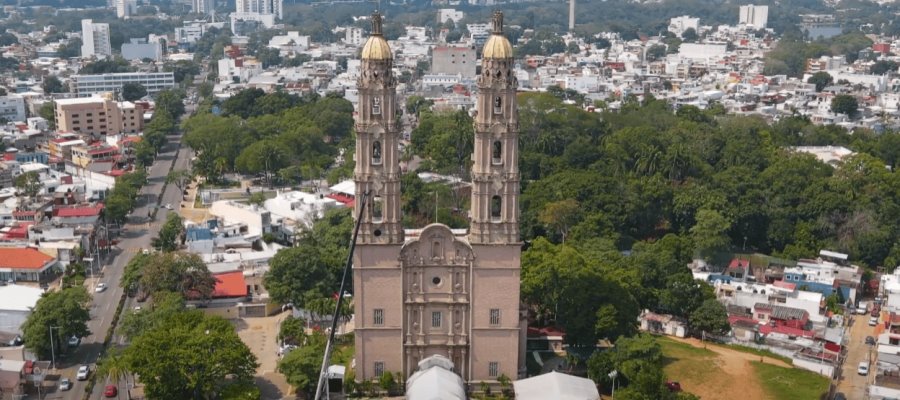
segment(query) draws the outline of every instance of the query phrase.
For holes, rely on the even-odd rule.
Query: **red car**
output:
[[[117,386],[115,385],[107,385],[104,392],[104,396],[108,398],[116,397],[117,395]]]
[[[665,383],[670,392],[681,392],[682,390],[680,383],[676,381],[669,381]]]

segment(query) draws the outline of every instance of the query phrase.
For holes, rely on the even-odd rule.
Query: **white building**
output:
[[[91,19],[82,19],[82,46],[81,51],[82,57],[87,58],[93,57],[102,58],[112,56],[112,52],[109,33],[109,25],[105,23],[93,23]]]
[[[23,97],[19,95],[9,95],[0,97],[0,118],[5,119],[10,122],[19,121],[25,121],[26,117],[25,102]]]
[[[122,57],[127,60],[141,60],[146,58],[158,61],[162,58],[162,46],[159,41],[149,42],[145,39],[136,38],[132,38],[129,43],[123,43],[121,50]]]
[[[363,41],[363,29],[356,27],[346,27],[345,32],[344,43],[349,45],[358,46],[362,45]]]
[[[174,72],[130,72],[128,73],[114,73],[91,75],[76,75],[72,76],[73,87],[76,94],[80,97],[89,97],[95,94],[110,92],[120,92],[122,87],[126,83],[139,83],[145,87],[149,95],[154,95],[160,91],[170,89],[175,86],[174,76]]]
[[[200,14],[211,14],[215,8],[215,4],[214,0],[192,0],[192,12]]]
[[[127,18],[136,13],[137,9],[137,4],[136,0],[116,0],[116,13],[118,18]]]
[[[243,12],[236,12],[230,14],[230,20],[232,32],[238,32],[238,23],[246,21],[249,22],[257,22],[265,28],[268,29],[274,27],[276,15],[274,14],[249,13]]]
[[[268,210],[260,208],[254,205],[248,205],[228,200],[221,200],[213,203],[209,210],[210,214],[224,221],[226,225],[231,225],[238,224],[246,227],[245,231],[241,232],[245,238],[261,237],[263,234],[272,232],[271,219],[271,214]]]
[[[741,6],[739,12],[739,24],[749,26],[758,29],[766,28],[768,16],[768,6],[759,6],[752,4]]]
[[[43,290],[31,286],[15,285],[0,286],[0,332],[14,333],[18,334],[22,333],[21,328],[42,295]]]
[[[438,22],[443,24],[448,21],[451,21],[455,24],[464,18],[464,12],[453,9],[438,9]]]
[[[314,194],[298,191],[289,191],[285,192],[278,192],[276,197],[265,201],[264,206],[274,217],[290,220],[306,228],[311,227],[313,221],[323,217],[326,211],[332,208],[337,208],[344,207],[343,204],[331,198],[318,194]]]
[[[276,18],[281,19],[283,18],[283,0],[235,0],[236,8],[236,13],[274,14]]]
[[[680,38],[687,29],[692,29],[696,32],[700,31],[699,30],[699,18],[694,18],[686,15],[684,16],[676,17],[671,19],[669,24],[668,31],[674,34]]]
[[[277,35],[272,37],[268,43],[268,47],[279,50],[282,55],[294,52],[294,53],[303,51],[309,48],[310,42],[310,36],[300,35],[298,31],[290,31],[285,35]]]
[[[206,31],[206,24],[202,22],[185,22],[184,27],[175,28],[175,40],[179,43],[186,43],[190,44],[194,43],[200,39]]]

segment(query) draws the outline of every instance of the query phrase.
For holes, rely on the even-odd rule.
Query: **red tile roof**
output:
[[[103,203],[97,203],[92,206],[70,207],[61,207],[54,209],[53,214],[57,217],[90,217],[99,215],[104,207]]]
[[[55,258],[31,248],[0,248],[0,268],[22,269],[39,270]]]
[[[216,282],[212,296],[214,298],[246,297],[248,293],[245,279],[242,271],[235,271],[218,274],[214,274],[213,276],[216,280]]]

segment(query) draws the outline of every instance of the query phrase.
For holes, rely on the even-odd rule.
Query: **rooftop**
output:
[[[0,268],[41,270],[47,263],[55,259],[52,257],[32,248],[0,248]]]
[[[248,293],[245,279],[242,271],[234,271],[232,272],[223,273],[213,275],[216,280],[216,282],[212,297],[217,298],[245,297]]]
[[[14,285],[0,286],[0,309],[8,311],[29,311],[34,308],[37,302],[43,294],[43,290],[28,286],[13,284]]]

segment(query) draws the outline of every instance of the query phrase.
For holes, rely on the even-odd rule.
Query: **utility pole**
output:
[[[59,327],[54,326],[50,326],[49,329],[51,345],[51,369],[55,369],[56,366],[55,361],[55,348],[53,338],[53,329],[57,329],[58,332]]]

